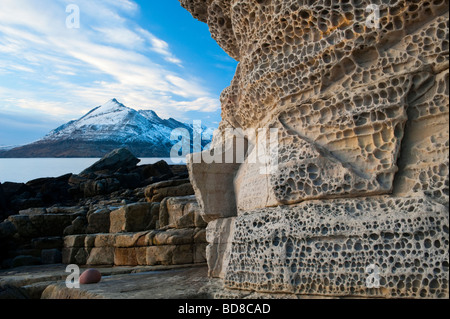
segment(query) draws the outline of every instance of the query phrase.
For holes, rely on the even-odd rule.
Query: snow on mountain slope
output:
[[[188,129],[192,134],[192,126],[178,121],[174,119],[164,120],[159,117],[154,111],[136,111],[123,105],[114,98],[105,104],[95,108],[78,120],[69,122],[57,128],[44,137],[44,141],[68,140],[103,141],[111,141],[123,143],[141,143],[164,144],[173,144],[177,141],[171,141],[170,136],[173,129],[178,128]],[[205,131],[209,129],[204,127]]]

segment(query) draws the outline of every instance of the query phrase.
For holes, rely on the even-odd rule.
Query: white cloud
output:
[[[9,65],[8,67],[13,70],[21,71],[30,73],[34,73],[36,71],[31,68],[21,65]]]
[[[182,61],[177,58],[170,52],[169,48],[169,44],[161,39],[158,38],[146,30],[142,29],[143,28],[138,28],[136,31],[143,35],[150,43],[151,45],[150,49],[155,52],[161,55],[165,58],[166,61],[182,66]]]
[[[219,101],[201,85],[201,81],[195,78],[187,78],[182,72],[182,61],[172,53],[169,43],[137,25],[127,15],[135,15],[140,9],[135,2],[128,0],[78,0],[74,2],[80,6],[81,22],[81,29],[66,29],[65,24],[66,14],[65,6],[71,2],[67,0],[1,0],[0,25],[0,83],[11,71],[18,78],[25,72],[23,80],[46,85],[42,87],[30,85],[26,88],[15,87],[8,90],[0,90],[0,100],[9,100],[8,104],[27,111],[32,110],[63,117],[81,115],[86,109],[103,103],[115,96],[125,104],[139,108],[152,108],[163,116],[182,117],[184,112],[191,111],[213,112],[219,108]],[[7,106],[0,105],[0,112]],[[29,77],[36,73],[36,78]]]
[[[142,47],[145,42],[145,40],[133,31],[123,27],[105,27],[101,28],[94,28],[95,31],[100,33],[102,40],[108,43],[115,44],[132,49],[135,48]]]
[[[208,94],[199,86],[194,82],[188,81],[180,77],[173,75],[170,74],[166,76],[166,78],[174,87],[173,92],[178,95],[186,98],[191,97],[200,96],[204,96]]]

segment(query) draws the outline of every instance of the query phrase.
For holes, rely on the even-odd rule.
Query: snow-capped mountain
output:
[[[34,143],[30,144],[4,152],[0,156],[5,157],[96,157],[101,156],[118,147],[128,147],[137,157],[169,157],[171,148],[177,141],[171,139],[171,132],[177,128],[186,129],[189,133],[192,144],[193,125],[180,122],[172,118],[168,119],[161,119],[154,111],[148,110],[137,111],[128,107],[113,99],[106,103],[93,109],[78,120],[71,121],[53,130],[42,139]],[[203,135],[202,147],[210,143],[212,129],[203,126],[201,130]]]

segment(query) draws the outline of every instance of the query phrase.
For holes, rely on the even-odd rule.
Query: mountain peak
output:
[[[121,103],[116,99],[115,98],[110,100],[104,104],[99,106],[99,108],[127,108],[126,106]]]
[[[14,155],[26,154],[41,157],[66,157],[93,156],[97,157],[114,149],[126,146],[135,151],[137,157],[168,157],[172,146],[177,142],[170,137],[173,129],[181,127],[187,129],[192,136],[193,126],[173,119],[163,121],[153,110],[137,111],[124,105],[114,98],[104,104],[93,109],[78,120],[71,121],[57,128],[35,143],[16,149],[7,152]],[[202,141],[203,146],[209,141]]]
[[[156,112],[152,110],[142,110],[138,111],[141,115],[148,119],[148,120],[158,122],[158,123],[162,121],[162,119],[158,116]]]
[[[131,111],[131,109],[130,109],[121,103],[116,99],[113,99],[95,108],[85,115],[82,119],[85,118],[95,117],[101,115],[112,113],[127,111]]]

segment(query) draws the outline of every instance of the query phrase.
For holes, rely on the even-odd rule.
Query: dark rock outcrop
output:
[[[124,148],[120,148],[113,151],[106,155],[90,167],[79,174],[84,177],[94,173],[98,175],[102,172],[108,173],[115,172],[120,170],[127,171],[131,168],[135,168],[140,161],[140,160],[133,155],[128,149]]]
[[[110,153],[79,175],[70,174],[55,178],[43,178],[24,183],[7,183],[1,184],[0,200],[3,217],[0,222],[0,267],[5,268],[26,265],[60,263],[67,254],[64,250],[63,238],[67,236],[85,236],[92,233],[92,238],[101,233],[109,233],[112,227],[122,230],[121,222],[124,221],[123,230],[134,231],[158,229],[160,220],[160,206],[159,201],[166,197],[193,194],[193,189],[189,183],[186,166],[169,166],[164,160],[151,165],[137,166],[139,159],[126,149],[119,149]],[[90,253],[93,243],[87,243],[88,250],[77,250],[73,257],[77,264],[96,263],[114,264],[114,247],[110,246],[104,248],[97,243],[94,250]],[[153,203],[147,203],[145,199],[145,191],[150,184],[153,194]],[[192,213],[186,212],[190,221]]]

